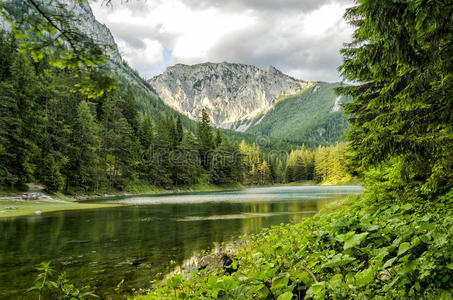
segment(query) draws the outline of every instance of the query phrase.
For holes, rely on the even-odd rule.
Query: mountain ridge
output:
[[[178,64],[167,68],[165,72],[149,80],[150,83],[165,103],[193,120],[197,120],[202,108],[205,108],[210,116],[212,125],[226,129],[232,129],[233,124],[241,120],[250,119],[265,112],[283,95],[290,95],[301,92],[315,83],[295,79],[283,73],[271,65],[264,69],[260,69],[256,66],[229,62],[215,63],[208,62],[194,65]]]
[[[301,142],[309,140],[313,142],[332,143],[338,141],[346,127],[344,118],[342,114],[341,103],[348,102],[347,98],[336,95],[333,89],[341,85],[341,83],[330,83],[319,81],[308,81],[296,79],[271,66],[261,69],[255,66],[237,63],[224,62],[218,63],[207,62],[193,65],[177,64],[169,67],[161,74],[152,78],[148,81],[166,104],[193,120],[197,120],[203,107],[207,112],[213,126],[258,135],[288,139]]]

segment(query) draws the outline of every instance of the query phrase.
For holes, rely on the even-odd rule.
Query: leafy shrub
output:
[[[61,273],[55,281],[52,281],[51,278],[55,271],[51,266],[50,262],[42,262],[36,270],[40,272],[36,278],[33,286],[29,288],[26,292],[29,293],[34,291],[38,291],[38,300],[45,296],[49,297],[49,295],[52,299],[71,300],[76,300],[85,299],[88,297],[99,297],[92,292],[83,292],[79,291],[76,287],[67,280],[65,273]]]

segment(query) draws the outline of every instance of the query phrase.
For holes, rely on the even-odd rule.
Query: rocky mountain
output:
[[[346,124],[339,105],[348,99],[336,96],[333,90],[338,84],[297,80],[270,66],[264,70],[248,65],[223,62],[224,63],[204,63],[191,66],[179,64],[168,68],[164,73],[151,79],[150,83],[165,103],[193,120],[197,120],[200,115],[200,111],[205,108],[214,126],[249,133],[299,141],[306,140],[329,143],[337,141],[344,131]]]
[[[298,80],[284,74],[275,68],[270,66],[263,70],[251,65],[225,63],[205,63],[191,66],[179,64],[168,68],[164,73],[150,80],[151,84],[165,103],[194,120],[198,119],[201,111],[204,107],[210,116],[212,124],[217,127],[246,131],[246,127],[233,128],[238,121],[254,119],[258,115],[265,114],[282,97],[299,93],[315,84],[314,83]]]

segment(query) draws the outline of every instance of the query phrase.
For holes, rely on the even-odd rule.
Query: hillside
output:
[[[337,83],[331,83],[317,82],[316,85],[308,89],[297,95],[286,97],[275,104],[268,112],[257,117],[250,121],[243,122],[236,125],[239,127],[244,126],[248,127],[246,133],[268,136],[274,138],[283,138],[294,141],[306,140],[307,141],[326,143],[331,143],[339,140],[347,126],[347,123],[343,115],[340,105],[346,99],[335,95],[334,88],[341,85]]]
[[[346,101],[344,97],[336,97],[333,88],[338,87],[339,83],[312,82],[295,79],[270,66],[264,70],[248,65],[223,62],[224,63],[205,63],[191,66],[179,64],[168,68],[164,73],[151,79],[150,83],[165,103],[193,120],[197,120],[203,107],[207,112],[211,122],[214,126],[254,135],[262,135],[278,139],[283,139],[298,143],[332,143],[338,141],[343,134],[346,124],[342,114],[340,104]]]

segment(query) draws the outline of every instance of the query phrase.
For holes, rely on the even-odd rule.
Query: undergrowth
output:
[[[235,257],[229,275],[223,269],[212,272],[201,270],[194,271],[189,276],[180,274],[172,276],[159,284],[145,296],[136,297],[142,299],[276,299],[280,300],[301,299],[452,299],[453,277],[453,214],[444,205],[452,205],[451,193],[439,202],[439,206],[423,211],[411,204],[385,204],[373,205],[361,198],[357,198],[354,204],[331,213],[318,215],[299,224],[277,226],[263,230],[258,234],[247,237],[247,243],[235,250]]]

